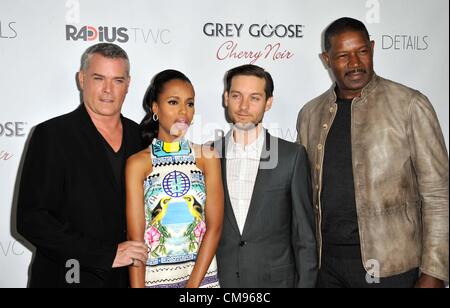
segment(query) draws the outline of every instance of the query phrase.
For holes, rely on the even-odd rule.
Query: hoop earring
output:
[[[155,123],[156,122],[160,119],[159,118],[158,115],[155,113],[154,113],[152,117]]]

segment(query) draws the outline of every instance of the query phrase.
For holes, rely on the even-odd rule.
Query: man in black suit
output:
[[[125,211],[124,166],[127,158],[141,149],[139,128],[137,124],[121,115],[121,110],[130,82],[128,56],[124,50],[113,44],[97,44],[87,49],[83,55],[78,79],[83,101],[75,111],[40,124],[34,130],[23,167],[18,204],[17,227],[19,232],[37,248],[31,271],[30,287],[128,287],[127,266],[147,261],[147,249],[143,243],[127,241]]]
[[[273,101],[273,81],[269,73],[254,65],[245,65],[232,69],[226,74],[224,100],[228,115],[234,126],[228,135],[215,143],[215,149],[222,152],[222,174],[225,187],[225,216],[221,241],[217,253],[220,283],[222,287],[240,288],[301,287],[315,287],[317,272],[317,256],[313,208],[311,203],[308,159],[304,147],[272,136],[263,128],[262,121],[265,113],[271,108]]]

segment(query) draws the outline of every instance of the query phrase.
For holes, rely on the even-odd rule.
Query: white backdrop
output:
[[[380,75],[418,89],[430,98],[438,114],[448,146],[449,114],[449,4],[448,0],[256,0],[229,0],[225,1],[203,0],[135,0],[121,1],[99,0],[0,0],[0,287],[26,287],[27,273],[32,254],[28,244],[23,244],[14,227],[14,197],[16,189],[16,178],[26,140],[32,128],[42,121],[75,109],[80,101],[75,80],[82,52],[89,46],[100,41],[113,40],[124,48],[130,56],[132,81],[123,111],[124,115],[138,122],[144,116],[141,106],[142,97],[152,76],[163,69],[174,68],[183,71],[193,82],[197,95],[197,115],[189,136],[198,143],[213,139],[215,129],[227,130],[221,100],[224,72],[235,66],[251,62],[264,67],[273,74],[275,82],[275,103],[264,122],[272,133],[292,141],[296,138],[295,125],[298,111],[306,102],[324,92],[332,83],[318,56],[321,51],[321,34],[329,23],[342,16],[350,16],[364,21],[376,43],[375,70]],[[259,53],[259,59],[249,58],[250,52],[254,55]],[[278,30],[271,36],[270,27]],[[263,36],[257,33],[262,28]]]

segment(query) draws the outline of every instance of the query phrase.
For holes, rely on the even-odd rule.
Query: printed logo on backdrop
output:
[[[0,257],[18,256],[22,256],[25,252],[23,245],[23,244],[17,241],[0,241]]]
[[[18,37],[18,33],[16,29],[16,24],[18,23],[14,21],[0,20],[0,39],[3,40],[10,39],[14,39]]]
[[[0,122],[0,140],[7,138],[22,138],[26,137],[26,130],[27,122]],[[6,149],[0,148],[0,163],[8,161],[14,157],[13,153]]]
[[[115,43],[113,42],[125,43],[129,41],[128,29],[123,27],[114,27],[102,26],[98,27],[90,26],[83,26],[79,27],[72,25],[66,25],[66,41],[85,41],[100,42],[104,42]]]
[[[415,51],[419,52],[428,50],[430,46],[429,37],[428,35],[401,34],[382,34],[382,50],[403,51]]]
[[[428,35],[407,34],[408,33],[388,34],[386,33],[381,36],[381,46],[383,50],[402,51],[423,51],[428,50],[430,46],[429,37]],[[366,0],[366,7],[367,9],[365,21],[368,24],[381,24],[381,5],[379,0]]]
[[[216,59],[220,61],[238,59],[248,60],[252,65],[261,60],[286,61],[291,59],[296,55],[291,51],[283,46],[283,42],[287,40],[303,39],[305,26],[300,24],[260,24],[256,23],[251,25],[227,23],[215,23],[211,22],[203,25],[203,34],[208,37],[213,38],[222,38],[226,40],[219,46],[216,53]],[[242,48],[238,40],[243,38],[248,39],[272,40],[272,42],[261,46],[261,48],[253,49],[248,49]]]
[[[27,124],[26,122],[0,122],[0,138],[26,137],[26,133],[25,131]]]
[[[125,43],[148,44],[156,44],[169,45],[171,42],[171,30],[166,28],[148,28],[119,25],[78,25],[80,24],[82,9],[78,0],[68,0],[66,3],[66,18],[65,33],[66,41],[75,41],[92,42]]]
[[[2,149],[0,149],[0,163],[7,161],[11,160],[10,159],[14,157],[14,154],[12,154],[6,150]]]
[[[133,27],[107,26],[94,26],[88,25],[82,26],[66,25],[66,40],[69,41],[99,42],[118,43],[154,44],[158,44],[169,45],[171,42],[171,31],[168,29],[141,28]]]

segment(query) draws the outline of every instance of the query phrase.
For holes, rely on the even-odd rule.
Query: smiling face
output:
[[[120,58],[107,58],[99,54],[93,54],[89,60],[89,64],[86,70],[80,71],[78,75],[80,87],[82,91],[83,101],[89,113],[98,116],[110,117],[120,115],[121,109],[127,93],[130,81],[130,78],[127,72],[128,66],[125,60]]]
[[[188,82],[176,79],[170,81],[165,84],[162,92],[159,96],[156,102],[153,102],[152,109],[153,113],[157,114],[159,119],[159,128],[158,139],[168,142],[181,138],[185,135],[193,119],[195,112],[195,93],[192,85]]]
[[[265,82],[264,78],[259,78],[254,76],[236,75],[231,81],[231,86],[229,91],[225,92],[225,104],[229,117],[238,129],[248,130],[253,128],[262,122],[265,112],[272,108],[273,98],[266,98],[265,89]]]
[[[346,99],[351,99],[360,96],[362,90],[370,81],[374,75],[373,62],[374,42],[367,39],[363,32],[355,31],[348,31],[335,35],[330,39],[331,45],[330,49],[322,54],[323,58],[327,65],[331,70],[338,86],[338,97]]]

